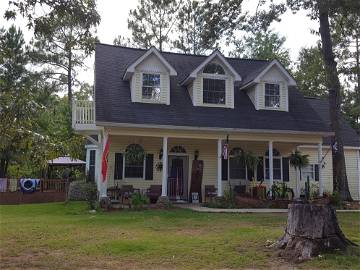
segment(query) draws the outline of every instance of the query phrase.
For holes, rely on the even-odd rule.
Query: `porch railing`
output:
[[[72,119],[73,127],[76,127],[76,125],[94,125],[95,123],[95,102],[90,100],[75,100],[73,101],[72,114]]]

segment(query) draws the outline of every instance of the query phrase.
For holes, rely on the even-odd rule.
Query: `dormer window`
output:
[[[265,83],[265,107],[270,108],[276,108],[276,109],[280,107],[280,88],[279,84],[277,84]]]
[[[160,101],[161,94],[160,79],[160,74],[153,74],[143,73],[142,76],[142,98],[156,101]]]
[[[225,72],[222,66],[218,64],[214,63],[209,63],[211,64],[206,65],[203,71],[203,73],[210,74],[216,74],[225,75]]]
[[[211,64],[206,65],[203,71],[203,103],[210,104],[226,104],[226,79],[225,72],[222,66],[218,64],[214,63],[209,63]]]

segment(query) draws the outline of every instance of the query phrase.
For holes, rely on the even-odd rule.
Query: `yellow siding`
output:
[[[258,109],[264,109],[265,107],[265,92],[264,90],[265,86],[264,82],[260,82],[256,87],[258,100]]]
[[[247,91],[247,93],[255,108],[257,109],[257,105],[256,101],[257,103],[256,96],[256,88],[257,87],[254,86],[250,87]]]
[[[348,180],[349,189],[353,199],[356,200],[360,200],[359,194],[358,161],[358,150],[352,149],[345,149],[345,156],[346,168]],[[333,189],[333,182],[332,169],[333,171],[332,162],[332,156],[331,149],[328,153],[328,147],[323,147],[323,155],[327,154],[324,160],[325,166],[322,171],[322,175],[324,183],[324,191],[332,193]],[[317,148],[301,148],[300,151],[304,154],[310,155],[309,156],[310,163],[317,163]],[[296,171],[292,170],[292,177],[295,178],[295,172]],[[301,183],[304,188],[305,180]]]

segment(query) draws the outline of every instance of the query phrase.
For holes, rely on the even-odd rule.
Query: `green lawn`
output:
[[[206,269],[260,269],[293,269],[291,265],[277,258],[274,251],[265,247],[266,240],[274,240],[282,234],[286,221],[286,214],[233,214],[197,213],[182,209],[167,210],[123,211],[89,214],[85,203],[53,204],[45,204],[10,206],[0,206],[0,269],[119,269]],[[301,265],[295,265],[295,269],[360,269],[360,249],[353,249],[345,254],[328,254]],[[339,213],[339,217],[342,229],[350,239],[360,244],[360,214],[348,213]]]

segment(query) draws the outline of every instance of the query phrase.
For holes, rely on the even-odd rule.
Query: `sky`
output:
[[[139,0],[97,0],[98,11],[101,17],[101,22],[97,29],[97,35],[101,43],[112,44],[114,39],[118,34],[126,37],[131,37],[131,32],[127,26],[127,19],[129,11],[137,6]],[[271,28],[286,38],[285,47],[290,49],[290,55],[293,62],[297,60],[299,50],[303,47],[309,47],[316,44],[318,37],[310,33],[311,28],[317,30],[318,26],[317,21],[311,21],[303,11],[293,15],[291,11],[287,11],[282,17],[281,22],[276,22],[271,25]],[[24,19],[18,18],[14,21],[6,21],[1,15],[0,22],[0,27],[7,27],[13,23],[23,29],[26,40],[30,40],[32,36],[32,31],[26,29],[26,23]],[[87,70],[81,71],[78,78],[83,81],[93,84],[93,64],[94,58],[92,55],[86,61]],[[258,0],[244,0],[242,7],[243,11],[248,11],[254,14]],[[0,0],[0,13],[6,10],[8,4],[8,0]]]

